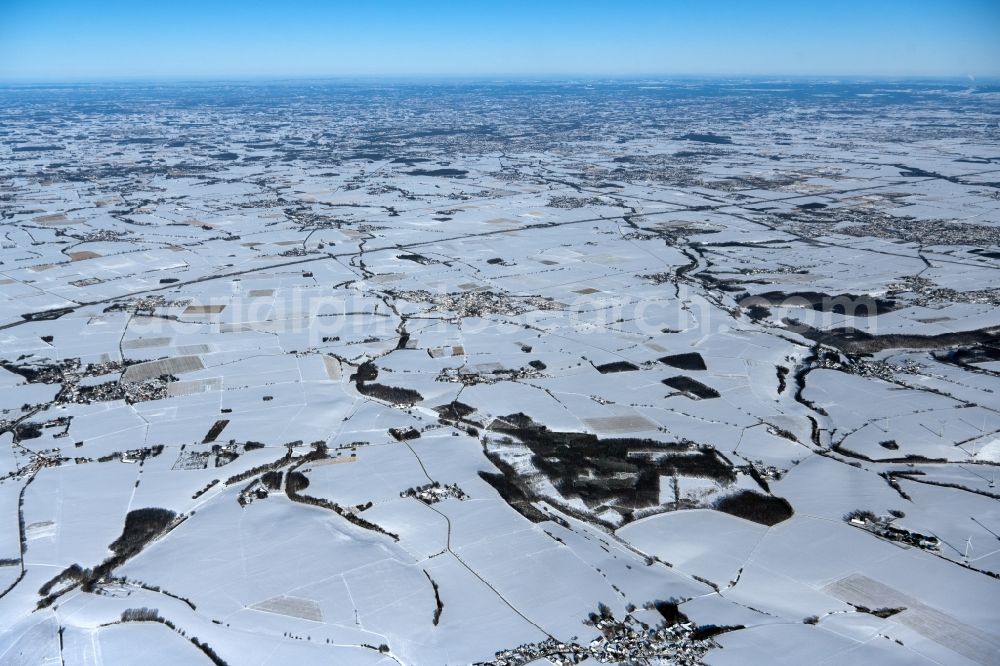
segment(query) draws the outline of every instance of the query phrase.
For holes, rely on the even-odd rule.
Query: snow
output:
[[[0,663],[20,664],[210,663],[193,636],[230,664],[468,664],[547,639],[583,646],[597,636],[591,612],[658,624],[657,602],[676,603],[692,625],[723,627],[703,660],[708,664],[991,663],[999,650],[997,464],[1000,460],[995,329],[1000,323],[1000,209],[996,197],[995,96],[945,84],[664,82],[644,86],[622,82],[447,85],[283,84],[282,95],[256,85],[80,89],[0,89],[5,141],[0,146],[0,396]],[[178,520],[94,581],[133,510],[172,510]],[[739,505],[760,523],[718,511],[715,502],[740,491],[756,493]],[[674,368],[660,358],[697,352],[706,369]],[[65,148],[58,155],[12,149],[42,137]],[[719,393],[698,395],[663,383],[687,377]],[[904,606],[885,619],[850,604]],[[121,621],[143,607],[165,620]],[[445,498],[406,492],[436,482]],[[873,528],[884,523],[919,536],[909,538]],[[726,135],[731,144],[693,140],[705,134]]]

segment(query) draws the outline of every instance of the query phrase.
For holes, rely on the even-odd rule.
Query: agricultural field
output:
[[[688,82],[384,85],[324,83],[0,87],[0,619],[0,663],[13,665],[554,664],[998,664],[1000,653],[1000,88],[969,83]]]

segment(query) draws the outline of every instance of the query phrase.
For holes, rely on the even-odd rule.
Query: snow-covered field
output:
[[[130,664],[564,664],[585,658],[606,663],[763,664],[1000,664],[1000,307],[1000,88],[947,85],[714,83],[366,86],[323,84],[0,89],[0,664],[87,666]]]

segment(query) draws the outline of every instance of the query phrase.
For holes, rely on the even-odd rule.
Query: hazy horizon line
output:
[[[829,83],[846,82],[946,82],[992,83],[1000,82],[1000,73],[987,75],[896,74],[714,73],[624,73],[618,74],[580,73],[410,74],[204,74],[148,75],[93,77],[26,77],[0,78],[0,86],[80,86],[109,84],[182,83],[218,83],[241,82],[275,83],[292,82],[513,82],[523,83],[532,82],[621,82],[724,81],[788,82],[792,81]]]

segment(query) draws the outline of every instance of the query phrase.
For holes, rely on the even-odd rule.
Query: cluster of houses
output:
[[[442,500],[450,497],[462,500],[467,498],[466,494],[457,484],[443,485],[436,481],[431,483],[413,488],[410,488],[400,493],[400,497],[413,497],[427,504],[433,504]]]
[[[883,538],[928,550],[940,550],[940,540],[936,537],[909,531],[891,524],[891,518],[878,517],[865,513],[848,516],[848,521],[851,525],[871,532]]]
[[[7,370],[22,375],[29,383],[62,384],[62,389],[55,398],[57,404],[77,403],[85,404],[125,399],[129,404],[163,398],[167,393],[167,382],[165,377],[154,378],[139,382],[123,383],[114,375],[119,375],[127,368],[121,361],[110,361],[82,365],[79,358],[70,358],[58,362],[29,364],[21,366],[9,363],[4,366]],[[106,378],[105,382],[83,381],[92,378]]]
[[[427,290],[393,291],[388,292],[395,298],[412,302],[429,304],[431,311],[454,313],[457,320],[468,317],[480,317],[491,314],[500,314],[514,316],[537,310],[553,310],[562,309],[565,305],[550,298],[538,296],[519,296],[479,288],[466,291],[447,293],[433,293]]]
[[[656,628],[645,625],[628,615],[621,622],[612,617],[602,617],[594,625],[602,634],[586,645],[575,643],[564,643],[551,638],[541,642],[526,644],[496,653],[494,660],[476,666],[514,666],[533,663],[542,658],[558,666],[569,666],[591,660],[600,663],[668,663],[678,666],[697,666],[703,664],[702,657],[710,649],[716,645],[712,640],[697,638],[696,627],[691,623],[663,624]]]
[[[880,379],[886,381],[892,381],[897,373],[909,374],[919,374],[919,365],[913,362],[907,362],[903,364],[896,364],[885,361],[872,361],[860,358],[846,360],[832,354],[822,356],[817,362],[815,367],[820,368],[838,370],[863,377]]]
[[[478,367],[474,368],[466,367],[459,368],[449,367],[443,368],[435,378],[438,382],[461,383],[467,386],[471,386],[479,384],[492,384],[502,381],[514,381],[542,377],[543,373],[532,367],[522,367],[514,369],[504,368],[496,364],[496,367]]]

